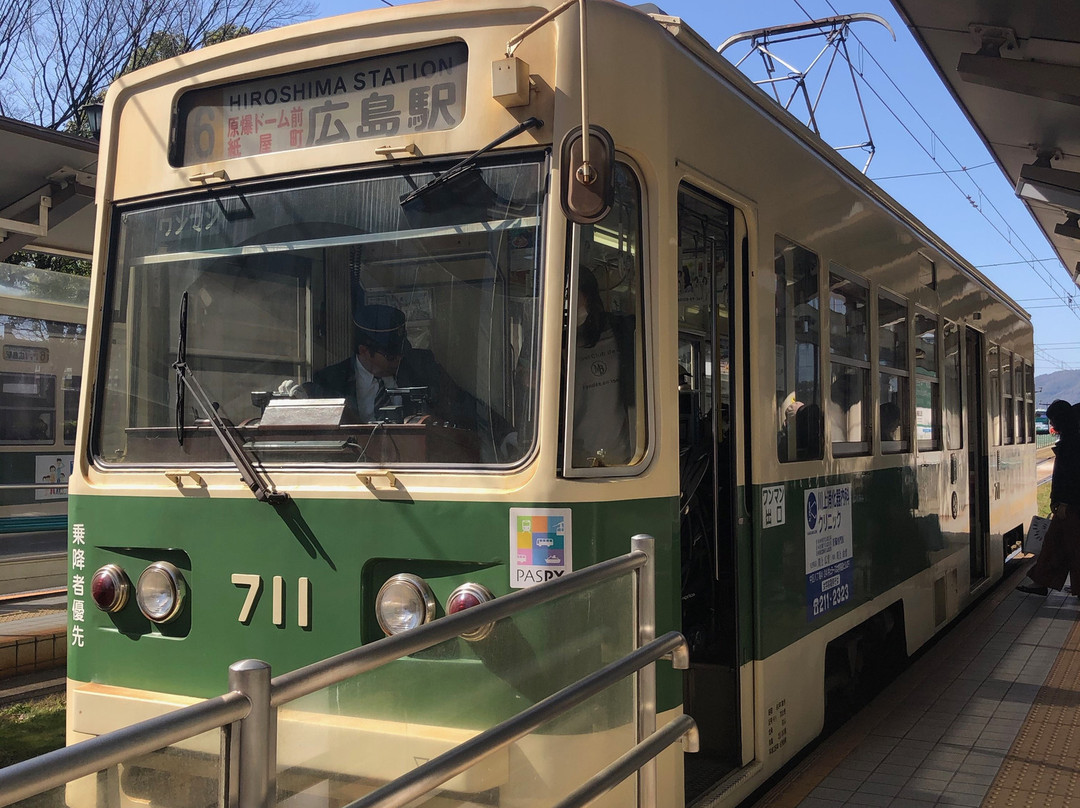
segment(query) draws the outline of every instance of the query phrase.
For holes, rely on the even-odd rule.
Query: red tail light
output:
[[[92,598],[97,606],[104,612],[113,613],[120,611],[127,603],[131,588],[130,581],[122,568],[113,564],[107,564],[95,572],[91,580],[90,588]]]
[[[488,602],[495,598],[485,586],[469,582],[457,587],[451,594],[446,603],[446,614],[451,615]],[[475,641],[486,638],[494,628],[494,623],[489,623],[461,635],[464,640]]]

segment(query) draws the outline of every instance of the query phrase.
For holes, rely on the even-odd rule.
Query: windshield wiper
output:
[[[214,405],[186,363],[187,309],[188,293],[184,292],[181,299],[179,321],[179,337],[177,358],[173,366],[177,376],[178,391],[177,420],[176,424],[178,441],[183,444],[183,402],[180,393],[184,388],[190,392],[198,405],[206,414],[216,436],[239,471],[242,479],[259,501],[277,505],[289,500],[289,494],[274,490],[272,484],[266,481],[218,413]]]
[[[448,169],[443,173],[408,194],[402,196],[398,202],[403,206],[426,194],[435,188],[450,182],[470,169],[479,157],[528,129],[543,127],[543,121],[535,117],[530,117]]]

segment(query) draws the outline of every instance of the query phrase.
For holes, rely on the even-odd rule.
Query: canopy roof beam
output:
[[[982,85],[1048,100],[1080,106],[1080,67],[1076,66],[1026,60],[1017,60],[979,53],[961,53],[956,71],[965,82]]]

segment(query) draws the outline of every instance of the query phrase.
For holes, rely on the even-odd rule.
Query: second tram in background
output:
[[[60,555],[64,550],[67,527],[67,484],[73,466],[77,416],[84,348],[89,278],[0,263],[0,476],[0,543],[13,534],[21,535],[0,553],[9,558],[0,572],[0,595],[64,586],[66,579],[65,565]]]
[[[53,529],[66,530],[67,484],[73,464],[78,403],[82,369],[89,278],[0,263],[0,456],[0,533]]]
[[[824,143],[781,110],[679,20],[600,0],[570,6],[535,28],[548,3],[450,1],[371,11],[241,38],[123,77],[106,101],[87,372],[72,494],[72,604],[86,602],[91,578],[98,603],[70,623],[69,740],[74,742],[224,689],[228,663],[257,656],[281,673],[479,601],[624,553],[633,533],[657,537],[658,631],[681,629],[692,647],[689,672],[658,671],[661,723],[685,710],[700,724],[702,753],[665,752],[659,771],[664,804],[737,804],[821,732],[831,700],[845,698],[875,664],[903,661],[1002,576],[1005,555],[1034,513],[1033,331],[1024,311]],[[583,634],[575,618],[560,613],[459,639],[443,652],[409,658],[368,690],[338,692],[280,738],[279,797],[304,791],[334,805],[555,691],[569,676],[612,659],[619,627]],[[536,737],[455,784],[451,799],[507,806],[550,804],[625,750],[631,710],[597,710]],[[183,790],[134,766],[119,782],[128,796],[174,807],[192,790],[213,797],[212,772],[179,769]]]

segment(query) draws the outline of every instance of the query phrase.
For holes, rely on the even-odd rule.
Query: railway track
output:
[[[0,557],[0,599],[18,598],[41,593],[63,593],[66,582],[66,552],[52,552],[47,553]]]
[[[33,700],[64,691],[66,683],[66,669],[62,666],[54,669],[0,679],[0,707],[10,704]]]

